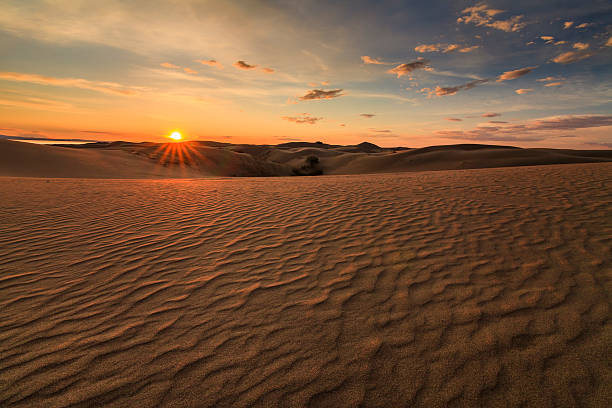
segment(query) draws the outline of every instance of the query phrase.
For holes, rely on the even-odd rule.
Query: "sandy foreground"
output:
[[[0,407],[204,407],[289,406],[294,407],[513,406],[612,406],[612,328],[610,303],[612,296],[612,164],[602,163],[434,172],[304,178],[173,180],[0,179]]]

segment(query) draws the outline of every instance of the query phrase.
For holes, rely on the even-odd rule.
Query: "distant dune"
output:
[[[322,143],[295,142],[276,145],[243,145],[215,142],[190,142],[165,144],[118,142],[92,143],[81,145],[39,145],[14,141],[0,140],[0,176],[33,177],[130,178],[194,178],[216,176],[269,176],[353,174],[482,168],[558,164],[605,162],[612,161],[612,150],[582,150],[526,149],[507,146],[482,145],[472,144],[437,146],[416,149],[402,148],[382,148],[366,142],[353,146],[330,145]]]
[[[261,179],[139,180],[101,180],[0,178],[0,406],[13,408],[82,407],[192,407],[196,408],[297,407],[612,407],[612,325],[610,301],[612,290],[612,163],[601,163],[391,174]],[[509,148],[477,148],[471,151],[445,147],[398,153],[405,160],[416,157],[462,161],[466,157],[493,157],[502,165],[514,160]],[[62,160],[75,160],[73,154],[96,154],[92,149],[68,149]],[[99,151],[121,159],[130,153],[105,148]],[[291,155],[304,146],[269,151]],[[538,152],[515,149],[526,161]]]

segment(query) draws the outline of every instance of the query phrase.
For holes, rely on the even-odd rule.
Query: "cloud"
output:
[[[528,93],[533,91],[533,89],[527,88],[523,88],[515,90],[515,94],[516,93],[520,95]]]
[[[184,72],[186,72],[186,73],[194,75],[198,73],[198,72],[190,68],[186,67],[185,69],[184,67]]]
[[[342,89],[327,90],[315,89],[310,91],[309,91],[303,96],[298,99],[304,101],[309,100],[330,99],[342,96],[345,94],[340,93],[344,90]]]
[[[566,137],[566,135],[558,136],[557,132],[562,131],[608,126],[612,126],[612,115],[563,115],[531,120],[520,124],[504,124],[500,123],[499,126],[487,126],[480,125],[473,129],[469,130],[449,130],[447,129],[436,132],[439,136],[449,139],[476,140],[491,141],[536,141],[548,139],[552,136],[557,137]]]
[[[440,50],[441,45],[439,44],[432,44],[426,45],[428,44],[424,44],[418,46],[414,48],[415,51],[420,53],[431,52],[435,52]]]
[[[554,42],[554,37],[552,36],[541,36],[539,37],[547,43],[545,44],[549,44]]]
[[[180,66],[178,66],[174,64],[167,62],[165,62],[160,64],[162,67],[174,69],[180,69]]]
[[[239,69],[248,70],[254,69],[258,66],[256,65],[251,65],[242,60],[241,60],[234,62],[233,66]]]
[[[607,46],[612,47],[612,37],[610,37],[605,44],[605,46]]]
[[[459,118],[454,118],[450,117],[445,119],[448,121],[459,122],[460,122],[463,120]]]
[[[458,91],[463,90],[468,90],[473,88],[481,84],[488,82],[488,79],[484,79],[480,80],[475,80],[467,83],[452,87],[436,87],[435,91],[429,93],[435,93],[435,95],[440,96],[455,95]]]
[[[361,59],[364,64],[386,65],[388,65],[391,63],[387,63],[375,58],[373,58],[369,56],[361,56]]]
[[[577,42],[573,44],[573,48],[580,50],[585,50],[589,48],[589,44],[587,43],[585,43]]]
[[[7,106],[28,108],[29,109],[33,109],[49,111],[70,111],[74,112],[74,106],[70,104],[54,100],[19,95],[18,99],[9,98],[9,99],[0,98],[0,105]],[[7,129],[0,129],[1,130],[9,130]]]
[[[29,140],[46,141],[69,142],[99,142],[96,140],[89,139],[67,138],[52,138],[32,136],[16,136],[6,135],[0,134],[0,139],[11,140]]]
[[[203,65],[206,65],[216,67],[219,69],[223,69],[223,65],[214,59],[206,60],[199,59],[194,61],[197,62]]]
[[[265,67],[266,68],[262,68],[263,72],[268,73],[266,74],[271,74],[275,72],[275,70],[271,68]]]
[[[543,86],[547,87],[553,87],[560,86],[564,83],[560,82],[550,82],[552,83],[548,83]]]
[[[392,133],[392,130],[388,129],[378,129],[370,128],[369,130],[370,132],[379,133]]]
[[[377,115],[374,114],[364,113],[362,113],[358,115],[366,118],[371,118]]]
[[[470,52],[480,47],[478,45],[467,47],[463,47],[458,44],[443,44],[437,43],[439,44],[424,44],[417,46],[414,50],[419,53],[434,52],[440,52],[447,53],[455,51],[460,51],[458,52],[465,53]]]
[[[112,82],[92,81],[80,78],[61,78],[44,76],[35,74],[31,74],[11,72],[0,72],[0,80],[7,80],[19,82],[24,82],[45,85],[84,89],[112,95],[131,96],[144,92],[147,88],[128,86]]]
[[[461,48],[458,51],[461,53],[465,53],[470,52],[476,49],[480,48],[480,46],[479,45],[475,45],[473,46]]]
[[[542,78],[535,80],[538,82],[545,82],[558,81],[564,79],[560,77],[547,76],[549,77]]]
[[[488,121],[488,123],[495,124],[505,124],[510,123],[506,121],[502,121],[492,120],[490,121]]]
[[[583,23],[581,24],[576,26],[577,29],[580,29],[589,27],[595,25],[592,23]]]
[[[518,78],[527,74],[533,70],[537,68],[538,67],[524,67],[526,68],[516,69],[518,70],[507,71],[503,73],[498,77],[497,82],[501,82]]]
[[[556,63],[563,64],[567,64],[576,62],[590,57],[594,54],[589,52],[583,51],[570,51],[561,54],[551,60]]]
[[[428,67],[429,60],[423,59],[424,60],[413,61],[413,62],[401,64],[387,71],[387,73],[396,74],[398,79],[399,78],[405,75],[409,75],[412,72],[418,69],[424,69]]]
[[[574,24],[574,22],[572,21],[566,21],[568,22],[564,22],[564,29],[568,29],[572,27]]]
[[[441,137],[452,139],[495,141],[535,141],[544,140],[552,136],[561,137],[554,134],[552,135],[548,132],[553,132],[609,126],[612,126],[612,115],[599,115],[587,114],[585,115],[570,115],[556,116],[532,120],[521,124],[500,124],[500,126],[484,126],[480,125],[473,129],[464,131],[458,130],[441,130],[436,133]]]
[[[484,113],[480,116],[482,117],[489,118],[494,117],[498,117],[502,115],[499,113],[489,112],[491,113]]]
[[[303,113],[302,115],[293,117],[286,116],[282,116],[281,119],[300,124],[310,124],[312,125],[319,121],[323,119],[322,117],[315,117],[311,116],[307,113]]]
[[[495,20],[495,16],[504,12],[503,10],[491,9],[485,4],[481,4],[475,6],[466,8],[461,12],[462,16],[457,19],[457,22],[467,24],[471,23],[477,26],[483,26],[493,28],[507,32],[515,32],[521,30],[527,23],[522,22],[523,16],[521,15],[511,17],[505,20]]]

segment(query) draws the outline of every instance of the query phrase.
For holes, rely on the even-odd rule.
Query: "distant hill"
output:
[[[139,143],[121,141],[89,143],[78,145],[43,145],[5,140],[0,140],[0,176],[33,177],[133,178],[190,178],[220,176],[224,177],[257,176],[275,176],[376,173],[434,170],[446,170],[574,163],[612,162],[612,150],[527,149],[509,146],[466,144],[436,146],[414,149],[401,147],[393,148],[383,148],[368,142],[350,146],[331,145],[319,142],[293,142],[276,145],[234,144],[210,141],[196,141],[163,144],[147,142]]]

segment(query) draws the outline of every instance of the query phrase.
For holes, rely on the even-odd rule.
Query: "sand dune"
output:
[[[533,407],[576,406],[597,407],[612,406],[612,329],[610,307],[612,288],[612,163],[392,174],[298,178],[178,180],[89,180],[0,178],[0,407],[274,407],[486,406]],[[360,162],[343,164],[358,170]],[[499,164],[509,159],[500,151]]]
[[[328,145],[321,143],[293,142],[274,146],[266,145],[240,145],[216,142],[188,142],[176,144],[136,143],[123,142],[99,143],[74,146],[47,146],[0,140],[0,176],[31,177],[120,178],[194,178],[207,177],[316,175],[321,174],[364,174],[432,170],[444,170],[575,163],[612,162],[612,150],[587,151],[543,149],[523,149],[509,146],[467,145],[434,146],[420,149],[396,148],[381,148],[368,142],[353,146]]]

